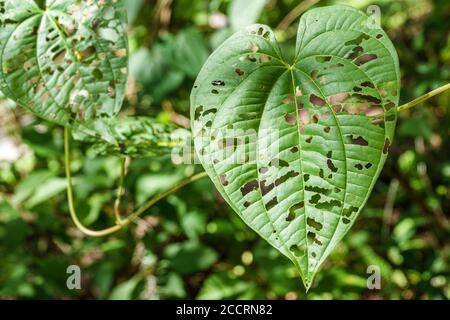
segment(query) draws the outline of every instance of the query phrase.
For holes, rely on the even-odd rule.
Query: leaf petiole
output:
[[[436,89],[417,98],[403,105],[398,107],[398,112],[404,111],[409,109],[433,97],[439,94],[444,92],[449,89],[450,89],[450,83],[447,84]]]

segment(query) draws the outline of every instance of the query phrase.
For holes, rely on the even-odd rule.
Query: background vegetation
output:
[[[0,298],[139,299],[199,298],[216,299],[306,299],[450,299],[450,253],[449,232],[450,192],[450,94],[446,93],[400,115],[397,133],[388,162],[367,205],[351,231],[337,247],[324,265],[309,293],[305,293],[294,266],[247,227],[220,197],[207,178],[188,186],[161,202],[125,231],[103,239],[86,238],[76,229],[70,219],[65,194],[66,184],[63,172],[63,129],[39,119],[8,101],[0,98]],[[154,117],[163,122],[189,127],[189,95],[194,79],[208,55],[240,26],[256,21],[273,26],[285,50],[294,50],[299,0],[242,1],[220,0],[126,0],[130,20],[131,72],[123,114],[135,114]],[[381,6],[383,28],[387,30],[399,53],[402,73],[402,103],[450,81],[450,2],[446,0],[356,1],[304,1],[302,6],[345,3],[365,10],[370,3]],[[93,157],[86,144],[74,144],[72,169],[75,175],[76,204],[84,223],[95,229],[114,224],[113,204],[121,160],[113,157]],[[201,170],[200,166],[172,164],[170,157],[158,159],[142,159],[131,162],[125,184],[124,208],[128,213],[159,192],[167,189],[191,174]],[[77,263],[82,269],[82,290],[68,290],[66,286],[66,267]],[[366,268],[373,264],[380,265],[382,272],[382,290],[368,290]],[[245,9],[239,8],[239,2],[247,4]]]

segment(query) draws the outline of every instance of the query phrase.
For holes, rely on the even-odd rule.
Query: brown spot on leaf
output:
[[[323,99],[319,97],[314,94],[311,94],[310,98],[310,102],[315,106],[321,107],[326,105],[326,101]]]
[[[333,105],[346,101],[350,96],[349,93],[345,92],[341,92],[343,93],[338,93],[330,97],[330,103]]]
[[[220,178],[220,181],[223,186],[227,186],[229,183],[226,176],[224,175],[222,175],[218,178]]]
[[[291,125],[295,125],[296,123],[296,117],[292,114],[288,113],[285,115],[285,119],[287,123]]]
[[[368,141],[363,138],[362,136],[357,136],[356,139],[354,135],[350,135],[348,136],[350,139],[351,143],[358,145],[364,146],[368,146]]]
[[[333,172],[337,172],[338,171],[338,167],[337,169],[331,159],[328,159],[327,161],[327,165],[329,169]]]
[[[253,180],[248,182],[244,185],[244,186],[240,188],[241,194],[244,196],[253,191],[259,188],[259,184],[257,180]]]

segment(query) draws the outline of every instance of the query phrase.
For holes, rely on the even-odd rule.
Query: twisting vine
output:
[[[80,231],[89,236],[96,237],[103,237],[114,233],[122,229],[133,222],[137,218],[159,201],[164,198],[191,183],[207,176],[206,171],[192,176],[183,181],[166,191],[161,193],[150,200],[139,209],[127,217],[125,218],[121,218],[119,210],[121,197],[123,189],[123,181],[126,170],[125,169],[125,162],[122,163],[121,175],[119,179],[119,188],[115,207],[116,225],[102,230],[92,230],[83,225],[79,219],[74,205],[73,188],[71,169],[70,148],[70,128],[66,127],[64,133],[65,168],[67,180],[67,192],[68,204],[71,217],[75,225]]]

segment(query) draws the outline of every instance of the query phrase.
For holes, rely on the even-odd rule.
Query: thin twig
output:
[[[121,165],[121,170],[119,178],[117,194],[116,200],[114,206],[114,211],[116,219],[116,223],[118,224],[122,224],[121,213],[121,201],[123,194],[124,190],[123,186],[124,182],[124,179],[127,173],[127,168],[129,164],[130,160],[130,158],[125,156],[122,160]]]
[[[300,15],[312,6],[319,2],[321,0],[304,0],[291,11],[290,12],[279,24],[276,29],[281,30],[286,30]]]
[[[449,89],[450,89],[450,83],[447,84],[436,89],[411,101],[399,107],[398,108],[398,112],[404,111],[409,109],[439,94],[444,92]]]

